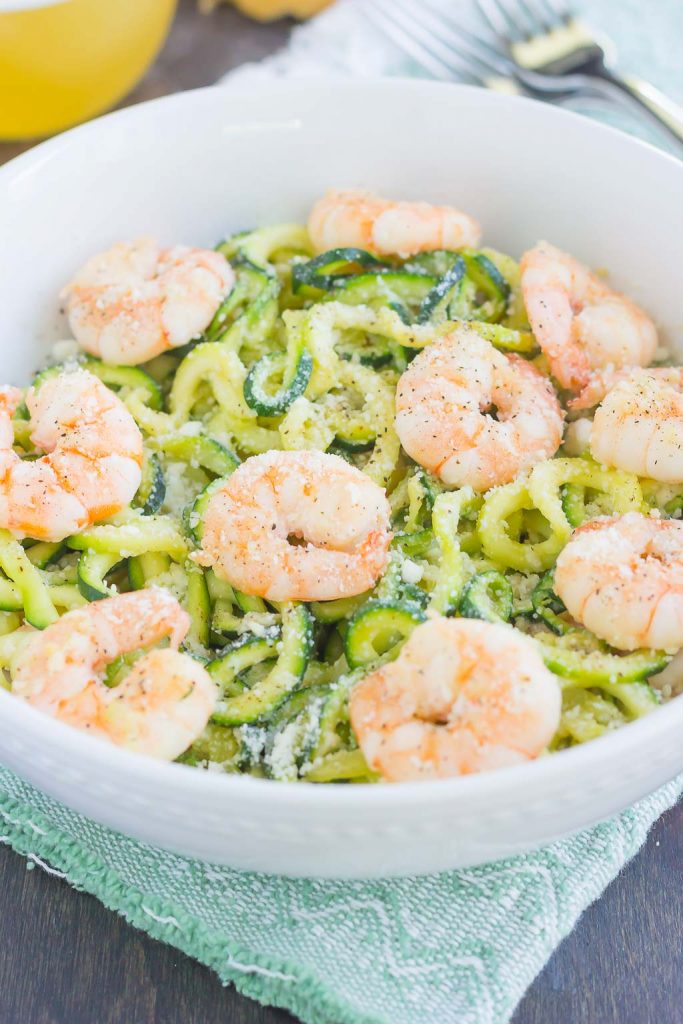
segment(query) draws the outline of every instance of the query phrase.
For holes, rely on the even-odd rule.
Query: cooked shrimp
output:
[[[462,327],[432,343],[415,358],[399,380],[396,396],[396,430],[404,448],[409,455],[451,487],[469,485],[480,491],[512,481],[520,473],[555,453],[562,440],[563,416],[557,397],[548,379],[519,356],[502,354],[469,327]]]
[[[619,517],[595,520],[577,529],[557,560],[554,588],[573,617],[597,636],[618,649],[633,650],[642,647],[673,650],[683,647],[683,522],[655,519],[633,512]]]
[[[578,261],[545,242],[541,242],[533,249],[525,253],[521,260],[521,281],[523,296],[532,330],[549,361],[553,374],[563,387],[577,391],[587,383],[591,370],[610,366],[646,366],[652,361],[657,347],[657,331],[651,319],[628,298],[612,290]]]
[[[390,510],[384,491],[361,472],[337,456],[313,451],[273,451],[247,459],[211,498],[205,513],[202,541],[204,564],[213,565],[217,574],[246,593],[277,601],[319,601],[357,595],[371,588],[387,564]]]
[[[47,453],[35,461],[23,460],[13,451],[13,428],[7,408],[0,406],[0,525],[20,537],[59,541],[93,523],[114,514],[128,505],[140,485],[143,450],[142,436],[133,418],[119,398],[96,377],[84,370],[59,374],[46,380],[39,389],[31,389],[26,398],[32,425],[31,440],[36,447]]]
[[[90,259],[61,294],[66,300],[70,326],[82,348],[108,362],[129,365],[141,364],[168,349],[184,345],[203,331],[208,325],[222,300],[232,288],[235,279],[232,268],[220,252],[178,246],[164,250],[153,239],[143,238],[131,243],[120,243]]]
[[[568,401],[568,407],[574,410],[583,410],[595,408],[618,383],[629,378],[643,368],[631,366],[618,367],[610,365],[604,368],[592,371],[588,377],[586,382],[577,395]],[[646,372],[659,374],[663,368],[651,368]]]
[[[683,370],[679,368],[658,368],[649,370],[639,369],[627,373],[609,390],[594,414],[589,446],[593,457],[601,463],[665,483],[683,483]]]
[[[189,617],[171,595],[157,588],[125,594],[88,605],[68,613],[40,633],[36,633],[20,653],[13,667],[12,692],[43,712],[77,728],[105,738],[115,744],[165,760],[174,760],[200,735],[209,720],[217,698],[216,685],[199,662],[175,649],[156,649],[141,656],[121,683],[110,689],[103,681],[105,669],[115,658],[169,638],[173,648],[177,648],[189,628]]]
[[[18,388],[9,385],[0,387],[0,411],[6,412],[9,417],[12,417],[23,400],[23,392]]]
[[[395,254],[406,256],[437,249],[457,249],[477,246],[481,238],[481,227],[472,217],[452,207],[436,206],[423,202],[389,201],[369,192],[348,190],[344,191],[330,191],[315,203],[309,217],[308,230],[314,248],[320,252],[339,247],[357,247],[382,255]]]
[[[392,782],[451,777],[515,765],[539,756],[558,728],[561,706],[560,688],[554,676],[545,667],[534,641],[507,626],[472,620],[438,618],[417,626],[396,660],[368,676],[353,689],[350,698],[350,721],[368,765],[385,779]]]
[[[587,382],[578,395],[568,402],[569,407],[574,410],[583,410],[595,407],[608,395],[611,390],[624,381],[634,378],[644,379],[649,378],[663,386],[667,385],[673,388],[683,387],[683,368],[679,367],[659,366],[646,368],[634,366],[617,367],[609,366],[604,369],[593,371]]]

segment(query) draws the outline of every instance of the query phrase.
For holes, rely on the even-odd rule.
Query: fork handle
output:
[[[601,74],[607,83],[629,100],[678,142],[683,144],[683,108],[668,97],[658,89],[646,81],[635,76],[627,75],[620,76],[606,69]]]

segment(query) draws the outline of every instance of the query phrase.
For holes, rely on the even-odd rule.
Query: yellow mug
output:
[[[157,54],[168,32],[177,0],[0,0],[0,139],[18,139],[49,135],[82,121],[112,106],[136,84]]]

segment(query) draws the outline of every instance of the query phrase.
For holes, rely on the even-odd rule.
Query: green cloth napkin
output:
[[[68,811],[0,766],[0,838],[41,868],[92,894],[136,926],[212,967],[223,980],[259,1002],[287,1008],[308,1024],[505,1024],[530,982],[582,913],[641,846],[652,822],[677,799],[683,789],[681,778],[616,818],[538,852],[478,868],[455,871],[428,878],[365,883],[292,880],[238,872],[176,856],[130,840]],[[374,36],[357,3],[346,1],[299,31],[286,53],[242,74],[273,75],[336,73],[347,74],[407,73],[416,71]],[[595,0],[590,5],[591,20],[614,32],[626,66],[683,99],[683,68],[679,53],[683,16],[680,0],[643,4],[641,0]]]
[[[617,818],[537,852],[491,865],[423,878],[373,882],[339,882],[285,879],[239,872],[164,852],[113,833],[56,803],[0,767],[0,838],[35,864],[94,895],[137,927],[203,962],[246,995],[261,1002],[289,1009],[307,1024],[503,1024],[538,971],[581,914],[640,847],[652,822],[677,799],[683,780],[671,783]]]

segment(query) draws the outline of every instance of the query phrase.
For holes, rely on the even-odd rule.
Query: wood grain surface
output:
[[[293,1021],[287,1013],[263,1008],[223,987],[212,972],[181,954],[136,931],[93,899],[39,869],[27,870],[25,860],[0,847],[0,1024],[286,1024]],[[683,1020],[683,811],[680,806],[663,817],[653,830],[644,849],[585,915],[534,983],[514,1016],[514,1024],[680,1024]],[[267,55],[285,43],[292,25],[286,21],[259,26],[226,7],[207,19],[198,15],[192,0],[182,0],[172,33],[155,66],[126,102],[134,102],[213,82],[232,67]],[[0,144],[0,162],[11,158],[28,145]]]

